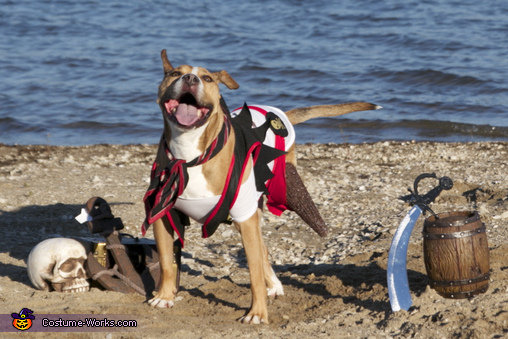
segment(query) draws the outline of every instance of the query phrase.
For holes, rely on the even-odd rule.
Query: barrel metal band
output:
[[[463,212],[455,212],[441,213],[438,215],[439,219],[435,219],[434,216],[431,216],[425,220],[425,224],[429,224],[430,227],[459,227],[464,225],[473,223],[480,220],[480,216],[478,212],[474,210],[474,212],[470,214],[470,217],[455,219],[454,218],[464,214]]]
[[[482,282],[488,280],[490,277],[490,273],[475,278],[467,279],[452,281],[441,281],[431,280],[431,286],[434,287],[443,287],[460,286]]]
[[[433,240],[442,239],[454,239],[472,236],[476,234],[480,234],[486,232],[486,227],[484,223],[480,228],[474,230],[457,232],[440,234],[434,233],[429,233],[424,230],[423,232],[422,232],[425,239]]]
[[[488,286],[484,286],[486,287],[479,288],[472,291],[464,292],[449,293],[445,292],[437,291],[439,292],[437,293],[446,298],[457,299],[462,299],[471,297],[486,292],[488,288]]]

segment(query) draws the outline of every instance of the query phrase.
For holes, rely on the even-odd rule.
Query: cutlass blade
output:
[[[392,240],[389,252],[387,272],[387,282],[390,302],[392,311],[408,310],[412,304],[408,281],[406,265],[407,252],[411,233],[418,218],[422,213],[422,209],[416,204],[404,218],[398,228]]]

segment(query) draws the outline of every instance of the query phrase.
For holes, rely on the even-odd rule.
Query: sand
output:
[[[89,236],[87,228],[73,219],[91,196],[100,196],[109,202],[115,215],[123,220],[128,234],[141,237],[140,226],[144,217],[142,198],[148,185],[150,167],[156,150],[156,145],[102,145],[79,147],[30,146],[0,146],[0,221],[2,244],[0,252],[0,314],[9,314],[28,308],[38,314],[56,314],[108,316],[118,315],[124,319],[136,319],[139,325],[131,333],[106,329],[99,333],[30,333],[32,337],[157,338],[307,338],[312,337],[351,338],[499,338],[508,334],[508,259],[507,158],[508,144],[486,142],[461,144],[445,143],[384,142],[358,145],[298,145],[298,170],[331,230],[327,238],[320,238],[292,212],[285,212],[280,218],[266,213],[263,232],[275,270],[285,288],[285,295],[269,301],[270,325],[246,325],[236,322],[250,306],[249,276],[239,236],[232,226],[223,225],[211,238],[201,239],[199,225],[193,223],[187,233],[182,265],[181,286],[174,309],[150,309],[144,296],[106,291],[94,286],[89,292],[70,294],[35,290],[27,276],[26,261],[30,250],[39,242],[53,236]],[[391,312],[386,281],[388,250],[397,226],[411,207],[407,191],[418,174],[435,171],[438,176],[449,176],[456,183],[452,190],[444,192],[432,206],[435,212],[477,210],[487,227],[491,274],[488,291],[471,299],[445,299],[428,286],[423,256],[422,217],[418,221],[411,238],[407,259],[409,283],[414,306],[407,311]],[[421,192],[428,190],[435,182],[428,178],[422,185]],[[18,333],[7,333],[1,337],[18,337]]]

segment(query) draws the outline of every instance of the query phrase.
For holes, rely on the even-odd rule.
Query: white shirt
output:
[[[257,192],[255,181],[254,172],[252,169],[249,177],[240,187],[238,195],[234,204],[230,210],[230,215],[233,220],[237,222],[241,222],[247,220],[256,212],[258,205],[258,201],[263,192]],[[219,201],[222,195],[205,198],[186,198],[178,197],[175,203],[174,208],[182,212],[194,220],[200,223],[204,223]],[[249,105],[254,127],[260,126],[266,121],[265,116],[266,112],[272,112],[278,116],[283,122],[288,131],[288,135],[285,139],[285,149],[287,152],[293,144],[295,139],[295,134],[294,129],[284,112],[279,109],[274,107],[257,105],[255,106]],[[271,129],[268,129],[263,144],[273,147],[275,146],[275,135]],[[241,107],[230,113],[233,118],[241,112]],[[271,170],[273,167],[273,161],[268,164]]]

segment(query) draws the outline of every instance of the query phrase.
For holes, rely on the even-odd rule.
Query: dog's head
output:
[[[174,68],[169,61],[165,49],[161,53],[164,71],[164,78],[159,86],[158,99],[158,103],[161,108],[165,121],[176,126],[181,129],[190,129],[204,125],[211,117],[222,112],[220,104],[220,98],[219,83],[225,84],[230,89],[237,89],[239,86],[236,82],[225,70],[213,73],[201,67],[193,67],[188,65],[184,65]]]

